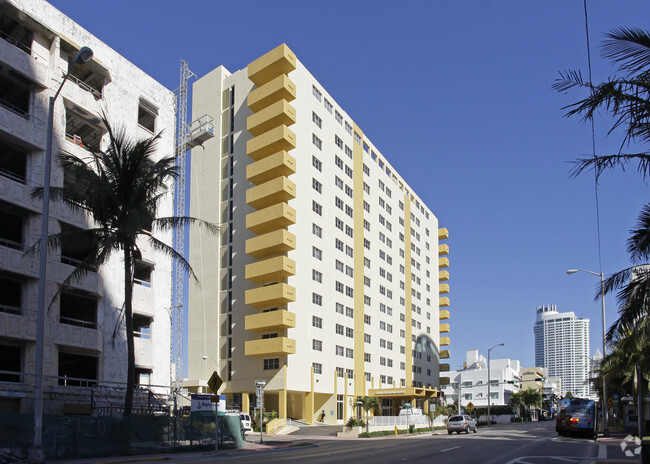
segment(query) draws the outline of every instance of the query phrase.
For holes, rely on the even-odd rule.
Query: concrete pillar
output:
[[[313,424],[314,420],[314,375],[314,370],[313,365],[310,370],[311,386],[311,390],[305,394],[305,406],[303,409],[305,412],[305,419],[308,424]]]
[[[248,392],[243,392],[242,395],[242,412],[246,413],[250,413],[250,397]]]

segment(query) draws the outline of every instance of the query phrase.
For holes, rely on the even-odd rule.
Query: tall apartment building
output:
[[[557,377],[561,378],[562,395],[570,392],[576,397],[587,397],[590,391],[589,384],[589,367],[590,363],[589,348],[590,344],[589,319],[577,318],[574,312],[559,313],[555,304],[536,307],[536,321],[534,326],[535,346],[535,365],[547,368],[549,377]]]
[[[429,209],[358,126],[283,43],[234,74],[220,66],[193,84],[193,119],[211,115],[220,129],[219,136],[192,151],[191,214],[222,225],[220,236],[209,236],[199,230],[190,232],[190,261],[202,284],[189,289],[189,385],[202,386],[215,368],[221,374],[228,403],[251,411],[255,405],[255,380],[267,380],[264,397],[265,409],[278,411],[279,416],[312,421],[324,410],[326,423],[344,422],[357,411],[351,403],[356,396],[375,395],[382,400],[384,414],[395,413],[404,401],[425,407],[438,394],[439,371],[449,366],[440,362],[450,354],[440,348],[448,344],[449,325],[438,322],[449,317],[447,297],[439,297],[449,291],[447,270],[448,245],[438,243],[449,235]]]
[[[35,360],[36,318],[39,255],[25,253],[40,237],[42,202],[31,197],[32,188],[43,185],[45,151],[49,98],[54,95],[80,47],[88,45],[94,52],[93,59],[82,66],[76,65],[56,101],[53,128],[52,186],[73,185],[74,180],[62,167],[55,156],[59,153],[68,153],[84,159],[92,149],[106,144],[107,133],[99,117],[104,110],[114,127],[123,126],[134,139],[145,138],[165,128],[157,152],[166,155],[173,153],[174,114],[172,93],[52,6],[41,0],[8,0],[0,3],[0,231],[0,411],[28,412],[33,408]],[[45,314],[44,367],[45,413],[98,413],[97,408],[105,408],[103,414],[122,404],[126,375],[126,350],[125,327],[118,314],[123,304],[123,266],[118,255],[102,268],[65,288],[61,285],[85,251],[65,248],[49,249],[46,288],[46,305],[61,291]],[[135,267],[134,314],[137,379],[140,384],[164,386],[168,390],[170,383],[170,301],[171,261],[144,242],[141,246],[143,258]],[[51,203],[49,233],[75,228],[88,228],[87,218],[58,203]],[[161,205],[161,216],[173,214],[171,194]],[[165,243],[171,243],[171,234],[153,231]]]

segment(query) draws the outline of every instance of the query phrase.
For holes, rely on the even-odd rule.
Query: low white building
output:
[[[466,359],[463,370],[449,371],[450,384],[444,386],[442,390],[444,394],[445,400],[448,404],[452,403],[460,397],[460,407],[466,407],[470,402],[475,407],[488,407],[488,372],[487,359],[476,350],[467,350]],[[506,359],[490,359],[490,384],[489,388],[490,406],[507,405],[512,394],[519,391],[521,379],[520,370],[520,360]]]

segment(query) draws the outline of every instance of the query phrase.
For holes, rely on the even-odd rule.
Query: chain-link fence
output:
[[[92,457],[130,455],[208,449],[214,449],[215,441],[215,415],[202,413],[183,416],[151,415],[134,415],[126,417],[98,416],[65,416],[45,415],[43,419],[43,448],[48,459],[72,459]],[[26,453],[33,439],[33,416],[29,414],[9,413],[0,413],[0,448],[9,448],[16,454]],[[243,448],[244,433],[239,416],[219,416],[219,448]]]

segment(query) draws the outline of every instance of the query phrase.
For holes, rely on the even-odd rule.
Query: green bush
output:
[[[384,431],[378,431],[366,433],[366,432],[359,434],[359,438],[366,438],[386,436],[393,436],[395,432],[392,430],[386,430]],[[414,429],[414,433],[424,433],[433,431],[431,427],[426,427],[422,428]],[[404,435],[408,434],[408,429],[398,429],[398,435]],[[442,427],[437,427],[438,430]]]
[[[365,426],[365,422],[363,420],[357,419],[353,417],[350,417],[346,424],[347,427],[355,427],[359,426],[363,427]]]

